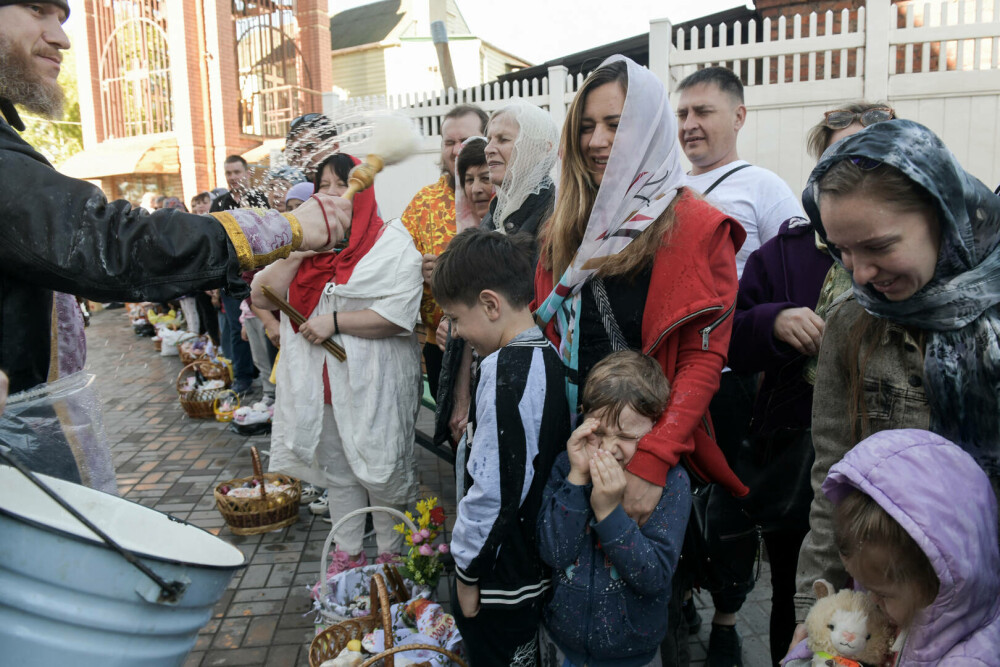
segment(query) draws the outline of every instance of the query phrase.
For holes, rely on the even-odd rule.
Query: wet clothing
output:
[[[933,278],[915,294],[901,301],[890,301],[870,285],[854,286],[856,299],[870,314],[897,323],[922,329],[927,332],[923,374],[931,401],[931,429],[966,449],[991,477],[1000,475],[1000,201],[989,188],[963,169],[941,140],[932,131],[914,122],[899,119],[874,125],[835,144],[818,163],[803,194],[803,202],[820,236],[827,240],[819,208],[819,182],[833,164],[845,159],[856,159],[862,169],[874,169],[879,163],[893,166],[929,194],[940,226],[941,244]],[[839,251],[832,247],[831,252],[839,258]]]
[[[682,466],[671,469],[658,504],[641,528],[619,506],[598,523],[590,504],[591,483],[580,487],[569,482],[570,463],[566,452],[560,453],[546,486],[538,522],[539,548],[542,559],[553,568],[553,596],[544,609],[545,627],[557,645],[574,665],[630,667],[651,662],[667,630],[667,609],[670,599],[672,578],[679,559],[691,505],[690,482]]]
[[[557,353],[535,326],[517,335],[511,342],[482,360],[470,415],[470,433],[465,440],[464,492],[452,536],[451,549],[456,565],[456,576],[466,584],[479,586],[482,606],[515,610],[543,597],[550,586],[549,569],[538,557],[536,527],[543,491],[555,458],[565,445],[570,432],[570,420],[563,393],[564,371]]]
[[[864,370],[864,394],[862,398],[867,411],[867,426],[860,428],[858,438],[853,437],[849,417],[852,399],[849,384],[849,368],[847,355],[860,320],[868,316],[850,293],[831,308],[827,321],[817,367],[817,382],[813,393],[812,436],[815,458],[811,475],[814,492],[818,490],[830,469],[860,440],[882,430],[929,427],[929,407],[924,380],[923,354],[918,341],[906,327],[889,322],[880,340],[874,338],[877,332],[870,329],[864,332],[859,345],[860,350],[873,349]],[[824,578],[838,589],[846,586],[848,576],[840,559],[834,539],[832,521],[832,505],[825,495],[816,492],[810,508],[810,531],[801,545],[797,567],[795,604],[796,620],[802,623],[816,598],[812,586],[815,579]]]
[[[150,215],[124,201],[108,202],[102,192],[92,184],[61,175],[6,122],[0,119],[0,212],[6,233],[0,234],[0,367],[10,378],[10,393],[16,393],[83,366],[85,343],[79,309],[72,298],[53,297],[58,290],[98,301],[164,301],[196,290],[225,287],[234,294],[246,295],[248,288],[239,277],[242,271],[287,254],[301,243],[301,229],[294,217],[264,210],[201,216],[167,208]]]

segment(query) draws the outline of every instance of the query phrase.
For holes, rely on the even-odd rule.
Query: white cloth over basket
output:
[[[418,318],[422,287],[420,255],[399,219],[391,220],[371,250],[359,262],[345,285],[329,284],[311,316],[370,309],[407,331],[399,335],[374,340],[340,334],[333,337],[346,351],[347,361],[339,362],[321,346],[311,344],[293,331],[287,318],[281,318],[282,351],[277,371],[277,397],[273,422],[270,470],[280,471],[319,486],[331,486],[330,461],[323,449],[340,444],[352,471],[360,483],[383,502],[396,504],[411,503],[416,493],[416,476],[412,463],[416,418],[422,386],[419,349],[413,329]],[[320,371],[325,363],[331,392],[335,429],[323,431],[323,385]]]

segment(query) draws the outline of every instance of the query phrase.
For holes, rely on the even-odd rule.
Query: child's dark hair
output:
[[[656,422],[665,411],[669,398],[669,384],[659,364],[649,356],[633,350],[624,350],[610,354],[595,365],[588,374],[582,395],[582,407],[585,414],[605,409],[607,418],[620,426],[619,419],[624,409],[629,406],[637,413]]]
[[[192,197],[191,202],[192,207],[199,203],[205,203],[210,204],[212,200],[210,192],[202,192]]]
[[[888,553],[884,566],[884,575],[890,582],[917,587],[924,605],[930,604],[937,596],[940,582],[927,556],[909,533],[882,507],[871,497],[859,490],[854,490],[834,508],[833,521],[836,545],[841,556],[846,559],[859,555],[867,545],[876,545]]]
[[[335,153],[322,161],[318,167],[314,177],[314,191],[319,192],[323,175],[327,167],[331,167],[335,175],[346,184],[348,182],[350,171],[354,167],[354,163],[349,155],[342,153]]]
[[[519,309],[526,308],[534,298],[534,264],[532,258],[532,240],[526,235],[508,236],[495,232],[475,228],[466,230],[455,236],[446,249],[438,258],[431,279],[431,285],[434,298],[440,305],[456,303],[471,307],[477,302],[482,290],[492,290],[504,296],[513,307]]]

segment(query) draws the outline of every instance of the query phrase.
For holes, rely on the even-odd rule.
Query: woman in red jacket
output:
[[[720,482],[737,496],[746,490],[729,469],[712,438],[708,409],[726,360],[738,284],[734,257],[745,236],[741,226],[684,188],[675,117],[661,83],[654,75],[623,56],[611,56],[585,81],[569,109],[561,140],[563,163],[558,199],[545,231],[536,280],[538,314],[550,339],[558,345],[570,372],[568,396],[574,411],[589,369],[603,357],[621,348],[639,349],[659,361],[673,389],[666,412],[640,443],[630,466],[624,507],[641,522],[656,505],[668,470],[685,457],[693,472],[708,480]]]
[[[590,369],[602,358],[619,349],[639,349],[659,362],[672,388],[667,409],[648,434],[641,438],[627,470],[623,507],[641,525],[658,503],[668,471],[684,458],[690,472],[742,496],[747,491],[727,465],[714,440],[708,409],[726,362],[738,284],[735,255],[746,235],[741,226],[684,188],[675,117],[662,84],[652,73],[621,55],[609,57],[583,84],[569,108],[561,139],[562,171],[555,209],[544,230],[536,281],[537,315],[550,339],[558,345],[568,368],[567,395],[574,412]],[[664,644],[664,664],[674,663],[669,642]],[[680,598],[681,582],[675,577],[674,598]]]

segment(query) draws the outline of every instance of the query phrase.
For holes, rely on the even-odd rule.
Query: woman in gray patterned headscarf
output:
[[[812,425],[816,460],[812,473],[814,489],[853,445],[877,431],[902,428],[927,428],[962,446],[989,475],[996,491],[1000,492],[1000,202],[991,189],[966,172],[934,133],[913,121],[895,120],[876,124],[832,146],[813,171],[803,197],[805,210],[835,257],[853,276],[854,289],[831,308],[818,363]],[[801,622],[812,601],[811,583],[822,576],[839,587],[847,582],[833,538],[830,520],[831,505],[823,494],[815,494],[810,517],[811,531],[799,552],[796,615]]]

